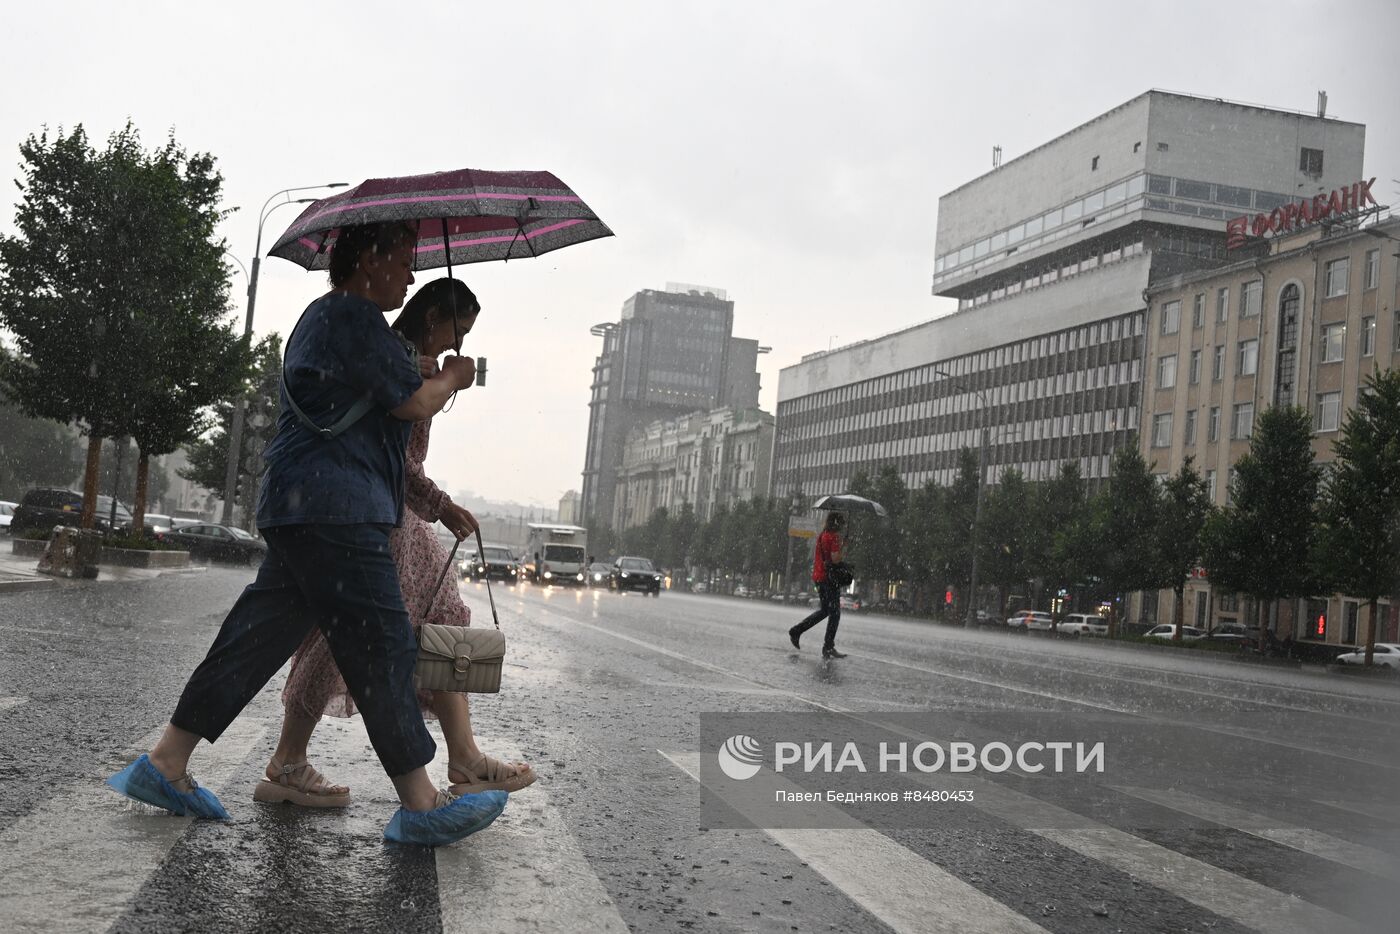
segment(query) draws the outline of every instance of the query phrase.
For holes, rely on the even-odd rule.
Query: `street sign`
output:
[[[815,538],[819,530],[819,519],[812,517],[791,517],[789,522],[788,535],[792,537],[807,539]]]

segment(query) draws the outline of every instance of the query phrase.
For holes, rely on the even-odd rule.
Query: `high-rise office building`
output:
[[[625,301],[620,321],[596,325],[591,332],[603,338],[603,347],[594,364],[587,445],[581,496],[582,519],[612,524],[617,480],[628,432],[658,420],[725,407],[756,408],[760,386],[757,369],[758,341],[733,337],[734,304],[721,289],[668,283],[666,291],[642,290]]]

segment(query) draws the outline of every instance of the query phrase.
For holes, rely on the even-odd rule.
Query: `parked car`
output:
[[[171,516],[160,514],[144,513],[142,528],[146,533],[157,533],[173,530],[176,526],[175,521]],[[131,525],[127,525],[125,529],[130,530]]]
[[[37,488],[26,491],[11,518],[12,531],[37,529],[47,532],[60,525],[75,526],[80,524],[83,501],[82,493],[70,490],[55,488]],[[132,519],[130,511],[120,502],[116,502],[115,523],[112,522],[112,497],[99,495],[96,500],[95,528],[103,532],[129,525]]]
[[[1013,628],[1046,630],[1050,629],[1051,617],[1049,613],[1041,611],[1021,610],[1006,619],[1006,626]]]
[[[468,555],[466,560],[467,570],[466,576],[475,581],[483,578],[503,580],[512,583],[516,582],[518,573],[515,557],[508,548],[497,546],[483,546],[480,555]]]
[[[0,501],[0,534],[8,534],[11,530],[11,523],[14,511],[18,504],[6,501]]]
[[[658,596],[661,589],[662,575],[655,568],[650,560],[644,557],[622,556],[616,560],[611,570],[610,589],[620,592],[627,590],[638,590]]]
[[[1167,640],[1173,640],[1176,628],[1175,624],[1163,624],[1154,627],[1146,632],[1145,636],[1156,639]],[[1207,635],[1204,631],[1192,626],[1182,626],[1181,640],[1186,641],[1192,641],[1202,639]]]
[[[1063,635],[1086,636],[1107,636],[1109,628],[1107,619],[1096,614],[1072,613],[1066,615],[1058,627],[1058,632]]]
[[[872,612],[887,614],[906,614],[911,611],[911,607],[908,601],[901,598],[893,598],[868,605],[866,609]]]
[[[259,563],[267,552],[267,544],[242,529],[210,524],[196,524],[156,534],[157,540],[171,544],[180,549],[188,551],[192,558],[214,561],[229,561],[251,565]]]
[[[595,562],[590,564],[587,570],[586,587],[607,587],[610,581],[611,573],[611,565],[604,562]]]
[[[1374,665],[1387,667],[1393,671],[1400,672],[1400,643],[1378,643],[1374,645],[1373,660]],[[1365,665],[1365,646],[1360,646],[1355,651],[1339,655],[1335,660],[1336,664],[1353,665]]]
[[[844,611],[859,611],[863,609],[863,604],[858,596],[844,593],[840,595],[840,609]]]
[[[1221,623],[1207,633],[1207,638],[1218,641],[1241,642],[1239,643],[1257,641],[1257,631],[1252,632],[1243,625],[1238,623]]]
[[[738,584],[733,591],[733,595],[737,597],[747,597],[751,596],[751,591],[745,584]]]

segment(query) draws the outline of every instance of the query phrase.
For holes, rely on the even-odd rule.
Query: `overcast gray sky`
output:
[[[1154,4],[934,2],[480,3],[67,3],[7,5],[5,54],[0,60],[0,164],[15,177],[21,140],[42,127],[84,125],[97,144],[130,117],[152,147],[172,128],[182,145],[217,156],[233,215],[224,231],[233,253],[251,266],[259,205],[282,187],[461,168],[550,170],[574,187],[618,235],[520,263],[474,265],[461,270],[485,306],[465,352],[489,357],[489,385],[466,392],[435,424],[428,470],[446,489],[551,506],[580,483],[596,322],[615,320],[629,294],[675,281],[723,287],[736,302],[736,333],[774,347],[761,361],[764,408],[775,406],[778,370],[812,351],[868,338],[946,313],[949,303],[929,296],[938,196],[989,169],[991,146],[1001,144],[1006,161],[1152,87],[1302,110],[1314,109],[1318,88],[1329,92],[1329,115],[1367,124],[1366,165],[1381,203],[1400,204],[1399,5],[1390,0]],[[263,263],[254,330],[287,333],[299,312],[326,287],[324,277],[274,258]],[[289,206],[272,215],[262,237],[265,250],[298,212]],[[246,281],[234,272],[235,311],[242,321]],[[13,195],[0,210],[0,229],[13,231]]]

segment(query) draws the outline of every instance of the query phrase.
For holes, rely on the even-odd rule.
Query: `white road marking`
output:
[[[140,805],[128,807],[124,799],[102,783],[110,772],[103,766],[65,786],[34,811],[0,832],[0,904],[8,929],[30,932],[102,932],[109,928],[187,830],[193,819],[144,813]],[[191,761],[192,770],[201,783],[218,794],[266,732],[266,724],[250,718],[235,721],[216,744],[202,744]],[[137,752],[148,750],[161,733],[158,729],[136,744]]]
[[[898,932],[947,932],[951,934],[1044,934],[1045,928],[873,829],[856,827],[848,829],[764,829],[764,832],[881,922]],[[694,780],[700,782],[700,758],[698,753],[660,753]]]
[[[457,844],[435,850],[439,887],[439,901],[444,934],[482,931],[484,918],[492,929],[525,932],[571,930],[595,932],[625,932],[629,930],[607,890],[590,865],[578,841],[550,800],[547,775],[542,773],[535,784],[512,794],[504,814],[490,827]],[[525,759],[511,744],[478,735],[482,749],[508,762]],[[447,771],[447,748],[439,732],[433,730],[440,749],[432,769],[435,778]]]
[[[1091,858],[1218,915],[1273,934],[1311,934],[1318,931],[1363,933],[1365,928],[1350,919],[1222,869],[988,780],[969,776],[958,778],[957,786],[975,791],[974,806],[980,811]],[[946,788],[948,779],[943,776],[908,773],[920,781]]]
[[[1379,819],[1387,822],[1400,824],[1400,805],[1376,801],[1338,801],[1316,800],[1316,803],[1357,814],[1374,820]]]
[[[24,704],[28,701],[28,697],[8,696],[0,696],[0,713],[1,713]]]
[[[1158,789],[1114,785],[1116,789],[1131,796],[1277,843],[1297,850],[1388,879],[1400,879],[1400,859],[1376,849],[1344,840],[1320,831],[1292,826],[1224,803],[1209,800],[1174,789]]]

